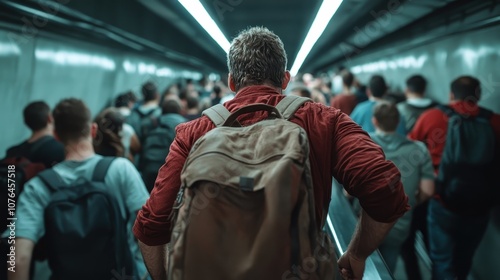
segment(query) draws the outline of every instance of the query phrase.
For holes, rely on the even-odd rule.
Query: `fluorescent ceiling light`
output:
[[[204,7],[199,0],[178,0],[184,7],[196,20],[205,30],[219,45],[226,53],[229,53],[230,43],[222,32],[218,26],[208,13]]]
[[[325,29],[331,19],[335,13],[338,9],[343,0],[323,0],[323,1],[319,10],[298,53],[290,71],[293,77],[297,74],[305,59]]]

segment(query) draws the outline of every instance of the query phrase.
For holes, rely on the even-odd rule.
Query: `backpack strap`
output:
[[[202,114],[206,116],[214,123],[216,127],[222,126],[222,125],[230,115],[231,114],[222,104],[218,104],[216,105],[211,107],[203,111]]]
[[[276,107],[279,110],[282,115],[284,119],[288,120],[292,118],[295,113],[304,103],[308,102],[312,102],[313,101],[309,98],[302,97],[289,95],[290,96],[287,96],[278,103]]]
[[[92,177],[92,181],[103,182],[104,182],[105,177],[109,168],[115,157],[104,157],[97,163],[94,169]]]
[[[38,174],[38,176],[41,180],[48,188],[51,193],[56,191],[65,185],[65,184],[59,174],[52,169],[54,168],[50,168]]]

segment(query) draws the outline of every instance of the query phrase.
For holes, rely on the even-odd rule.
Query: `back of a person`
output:
[[[412,102],[406,101],[397,104],[397,107],[401,115],[404,119],[406,124],[406,130],[410,132],[413,128],[418,118],[426,111],[432,108],[436,105],[434,102],[423,104],[422,106],[418,106]]]
[[[333,150],[332,143],[336,142],[337,130],[349,131],[353,138],[348,141],[348,137],[338,142],[339,148],[346,149],[355,143],[357,133],[365,133],[346,115],[342,115],[337,109],[317,103],[309,102],[298,109],[291,121],[301,126],[307,133],[311,144],[310,161],[313,180],[315,186],[325,186],[315,188],[315,206],[317,214],[317,220],[321,221],[325,217],[323,212],[325,205],[330,202],[332,179],[331,172],[341,172],[340,167],[341,161],[345,161],[343,168],[349,169],[354,168],[364,169],[356,165],[357,159],[344,160],[346,155]],[[246,105],[261,103],[276,106],[286,95],[278,94],[272,88],[265,86],[252,86],[243,89],[231,100],[224,104],[229,111],[233,112]],[[189,148],[203,135],[215,127],[206,116],[188,123],[179,125],[179,130],[191,134],[186,144]],[[246,126],[267,118],[267,112],[259,112],[254,114],[246,114],[238,118],[241,125]],[[359,176],[335,178],[349,185],[355,185],[367,175],[359,173]],[[371,148],[377,149],[377,145],[373,142]]]
[[[417,202],[417,198],[416,194],[419,189],[420,180],[422,175],[420,169],[422,164],[421,160],[426,156],[424,155],[428,153],[424,144],[420,142],[412,141],[401,135],[395,134],[386,135],[377,133],[370,134],[370,136],[383,150],[387,160],[394,162],[394,163],[401,173],[401,179],[405,192],[409,198],[408,202],[413,209]],[[391,239],[397,238],[403,241],[410,229],[410,224],[412,212],[411,210],[401,217],[391,231]]]
[[[160,170],[150,198],[139,213],[134,228],[134,235],[144,244],[141,248],[153,278],[162,278],[164,274],[174,275],[173,279],[201,279],[197,278],[182,278],[183,272],[200,270],[213,272],[214,276],[227,268],[221,262],[229,256],[242,261],[237,266],[246,268],[233,279],[246,278],[270,279],[270,275],[304,277],[295,269],[299,264],[293,240],[297,234],[294,225],[309,225],[309,232],[315,232],[324,225],[331,193],[332,175],[353,195],[359,197],[366,211],[362,218],[373,224],[378,237],[366,243],[377,245],[388,230],[382,223],[386,223],[388,227],[407,210],[406,199],[400,181],[392,189],[385,178],[399,176],[397,169],[392,163],[385,161],[382,151],[348,116],[333,108],[310,102],[304,103],[294,114],[286,115],[290,122],[277,121],[274,125],[272,118],[280,115],[274,107],[285,97],[283,93],[291,78],[286,66],[287,56],[282,43],[278,36],[265,28],[257,27],[242,31],[233,41],[228,56],[229,88],[236,93],[235,98],[224,103],[224,108],[219,107],[208,111],[212,120],[205,116],[177,127],[176,134],[165,163]],[[175,256],[182,256],[189,248],[184,247],[178,238],[190,234],[183,227],[185,219],[194,216],[186,211],[193,194],[204,191],[200,186],[208,186],[202,177],[205,173],[224,184],[231,184],[235,193],[272,200],[282,197],[275,192],[288,188],[293,189],[293,184],[281,183],[280,178],[287,181],[296,175],[300,178],[308,178],[308,190],[298,196],[292,195],[294,207],[280,208],[280,202],[265,206],[247,205],[263,215],[262,226],[251,226],[247,236],[263,232],[265,236],[259,236],[256,255],[264,257],[254,257],[253,250],[236,250],[232,248],[223,251],[211,250],[198,250],[196,257],[206,256],[202,265],[191,263],[187,265]],[[293,157],[285,157],[286,153],[278,155],[287,163],[286,168],[267,169],[245,172],[237,166],[247,166],[264,154],[260,148],[253,153],[252,143],[269,145],[273,148],[273,130],[261,134],[252,128],[259,129],[267,124],[278,127],[279,123],[296,133],[300,132],[300,137],[295,137],[289,142],[302,143]],[[354,256],[347,252],[338,261],[343,276],[350,274],[352,278],[361,278],[364,270],[363,262],[374,249],[360,245],[362,253]],[[306,273],[309,279],[325,279],[321,266],[326,265],[335,270],[327,236],[322,235],[326,240],[318,243],[314,250],[324,251],[327,258],[315,259],[315,269]],[[222,211],[216,212],[218,200],[208,200],[207,211],[202,211],[211,221],[220,221],[220,216],[234,207],[238,210],[247,206],[232,204]],[[236,153],[242,163],[228,164],[224,157],[232,158],[230,151],[233,140],[246,145]],[[267,225],[264,218],[276,218],[275,212],[290,216],[285,225],[275,232],[275,223]],[[209,150],[215,163],[207,166],[202,161],[196,161],[199,147]],[[168,242],[174,243],[169,252],[170,262],[168,272],[155,256],[164,254]],[[220,238],[218,231],[208,231],[202,240],[195,241],[205,243],[209,247]],[[280,266],[273,267],[274,260],[265,257],[281,251],[279,263],[293,270],[283,272]],[[217,131],[208,131],[228,120],[233,123],[237,120],[242,128],[221,128]],[[316,234],[309,234],[309,241],[304,241],[304,257],[309,255],[308,246],[317,242]],[[203,172],[188,178],[191,173],[183,172],[196,162]],[[228,240],[237,240],[239,244],[254,244],[256,238],[244,238],[239,240],[233,235],[228,235]],[[306,199],[310,202],[313,196],[315,209],[300,210],[301,203]],[[253,222],[245,219],[242,211],[238,222],[240,229]],[[237,110],[254,103],[262,103],[269,106],[248,107],[234,115]],[[266,254],[266,244],[275,244],[280,244],[278,250],[268,249],[270,254]],[[224,174],[232,172],[234,176],[225,181],[224,176],[216,177],[218,171]],[[302,214],[316,215],[315,222],[308,222]],[[361,261],[359,267],[352,267],[350,262],[355,257]],[[258,185],[265,178],[276,178],[270,184]],[[203,227],[203,220],[198,219],[199,223],[189,223],[191,229],[198,226]],[[357,231],[355,239],[366,240],[364,233]],[[262,137],[255,142],[243,141],[248,134],[251,139]],[[173,222],[163,218],[174,214],[177,218]],[[291,104],[281,103],[280,107],[296,108]],[[272,172],[280,172],[285,177],[273,177]],[[203,145],[205,139],[211,139],[212,146]],[[309,153],[310,167],[303,157]],[[301,215],[296,216],[291,209],[299,209]],[[309,145],[305,145],[304,130],[307,135]],[[275,141],[279,149],[285,141]],[[276,133],[284,133],[288,131],[276,129]],[[224,147],[225,154],[217,154]],[[212,190],[205,188],[212,198]],[[352,250],[357,251],[357,245],[353,244]],[[218,131],[224,131],[218,138]],[[255,123],[266,119],[265,123]],[[271,273],[260,273],[265,270]],[[311,174],[303,173],[310,170]]]
[[[373,109],[376,104],[376,102],[371,100],[367,100],[358,104],[357,105],[354,109],[350,116],[351,116],[352,120],[354,121],[363,128],[366,132],[371,133],[375,131],[375,129],[371,121],[371,120],[373,113]]]
[[[341,94],[332,98],[330,105],[335,108],[339,109],[344,113],[348,115],[350,115],[356,106],[357,104],[357,99],[355,95],[353,94]]]

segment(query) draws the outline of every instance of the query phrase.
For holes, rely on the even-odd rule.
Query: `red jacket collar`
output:
[[[254,86],[248,86],[243,88],[239,90],[235,96],[235,99],[241,97],[257,94],[282,94],[279,92],[274,88],[269,86],[261,85],[256,85]]]

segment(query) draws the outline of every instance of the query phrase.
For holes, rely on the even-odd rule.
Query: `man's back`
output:
[[[444,112],[436,108],[425,111],[417,121],[413,129],[409,134],[409,138],[426,143],[428,149],[431,154],[435,170],[437,171],[447,138],[448,118]],[[450,107],[456,112],[463,115],[478,116],[480,108],[477,104],[472,104],[465,101],[458,101],[450,104]],[[495,133],[496,139],[496,159],[500,157],[500,114],[495,114],[491,117],[490,122]]]
[[[366,210],[375,219],[383,221],[392,221],[404,213],[406,204],[399,202],[406,201],[403,190],[397,187],[397,192],[390,194],[391,190],[387,185],[387,176],[392,177],[397,171],[393,164],[384,160],[384,155],[380,149],[347,115],[341,114],[339,110],[313,103],[307,103],[295,113],[295,117],[291,121],[298,124],[306,130],[310,143],[310,160],[314,187],[317,219],[321,221],[327,213],[323,213],[323,207],[330,201],[332,178],[332,173],[338,181],[344,184],[349,192],[358,197],[363,205],[367,205]],[[187,156],[195,141],[215,127],[206,116],[189,123],[179,125],[176,138],[167,157],[167,163],[160,170],[156,184],[163,187],[153,189],[150,200],[139,214],[134,231],[136,235],[142,242],[152,244],[163,244],[169,241],[169,221],[159,221],[156,217],[168,214],[165,208],[173,204],[180,186],[180,174]],[[263,86],[252,86],[241,90],[234,99],[226,103],[225,107],[231,112],[243,106],[255,103],[263,103],[274,106],[285,97],[271,88]],[[244,115],[237,120],[244,126],[254,123],[267,117],[267,113],[257,113],[253,115]],[[368,196],[367,190],[376,190],[400,199],[386,200]],[[380,165],[376,171],[368,167],[375,163]],[[144,233],[144,230],[154,232],[154,237]]]
[[[350,115],[356,106],[357,104],[357,99],[356,95],[352,94],[341,94],[332,98],[330,105],[335,108],[339,109],[343,112],[348,115]]]
[[[429,179],[434,180],[434,176],[432,162],[428,151],[423,143],[409,140],[404,136],[397,134],[391,134],[375,133],[370,135],[374,141],[381,146],[386,156],[386,159],[392,161],[398,168],[401,173],[401,180],[410,205],[413,209],[417,203],[417,193],[422,179]],[[392,232],[397,232],[403,240],[410,229],[411,211],[405,214],[395,225]]]
[[[18,145],[12,147],[7,150],[6,154],[6,158],[21,156],[25,157],[32,162],[37,163],[43,163],[45,167],[49,168],[58,163],[64,160],[65,154],[63,144],[56,140],[51,136],[44,136],[33,142],[25,141]]]
[[[45,233],[44,218],[44,211],[50,201],[50,192],[38,177],[36,177],[26,183],[24,192],[21,195],[18,202],[17,217],[22,217],[16,225],[16,231],[17,237],[29,239],[36,243]],[[105,185],[110,188],[111,193],[115,194],[122,214],[122,219],[139,210],[146,199],[148,195],[140,177],[133,165],[127,160],[123,158],[117,158],[112,163],[105,178]],[[102,157],[97,154],[83,161],[64,161],[53,167],[54,171],[60,176],[64,183],[70,187],[71,183],[80,178],[91,178],[95,166]],[[138,249],[131,235],[129,234],[129,242],[132,252],[138,254]]]

